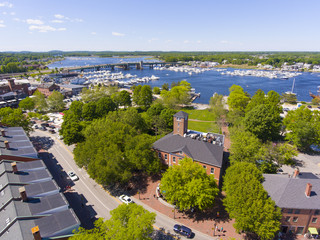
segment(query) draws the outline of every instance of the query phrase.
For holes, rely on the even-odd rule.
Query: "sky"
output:
[[[158,1],[150,0],[89,0],[0,0],[0,51],[48,51],[52,50],[73,51],[85,50],[90,51],[320,51],[320,0],[270,0],[266,1],[252,0],[165,0]]]

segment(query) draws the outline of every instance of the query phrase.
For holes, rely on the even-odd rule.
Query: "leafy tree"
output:
[[[296,94],[284,93],[283,93],[281,97],[283,101],[291,104],[296,104],[297,102],[297,98]]]
[[[33,99],[35,103],[35,107],[41,112],[45,111],[48,107],[46,100],[45,95],[40,92],[37,90],[36,90],[33,95],[34,97]]]
[[[265,93],[260,89],[258,89],[254,95],[252,97],[250,101],[246,107],[245,111],[248,112],[252,110],[253,108],[257,106],[265,103]]]
[[[154,87],[153,89],[153,93],[156,94],[160,94],[160,92],[161,92],[159,87]]]
[[[312,102],[312,104],[316,105],[320,105],[320,98],[313,98],[311,102]]]
[[[63,102],[64,96],[59,92],[55,91],[54,90],[50,96],[49,96],[47,100],[48,106],[50,110],[55,112],[64,110],[65,106],[65,103]]]
[[[214,115],[216,120],[221,119],[226,115],[226,110],[224,105],[223,95],[220,95],[216,93],[210,98],[209,107],[210,107],[210,111],[213,112]]]
[[[292,142],[297,146],[299,150],[306,151],[310,150],[310,146],[313,144],[319,144],[319,135],[320,137],[319,126],[320,122],[319,115],[319,111],[311,112],[307,107],[303,106],[293,111],[289,111],[283,122],[286,127],[287,132],[286,135],[286,139]]]
[[[84,88],[81,93],[82,100],[86,103],[99,100],[99,99],[104,97],[108,97],[115,93],[118,90],[117,87],[109,86],[110,87],[100,86],[96,86],[92,89],[88,89]]]
[[[82,110],[82,118],[87,121],[91,121],[97,117],[96,112],[96,106],[97,106],[96,102],[89,102],[85,104],[84,103]]]
[[[20,101],[19,105],[19,109],[20,108],[24,110],[28,110],[30,111],[34,109],[35,107],[35,103],[33,99],[29,97],[26,98]]]
[[[205,171],[202,166],[192,161],[192,159],[186,158],[179,161],[179,165],[174,165],[170,167],[164,174],[161,180],[160,188],[162,193],[169,202],[176,205],[182,210],[187,210],[196,207],[202,210],[212,207],[215,199],[219,191],[218,189],[213,175],[207,175]]]
[[[281,119],[279,109],[278,107],[267,104],[261,104],[254,107],[253,109],[246,113],[244,120],[244,125],[246,130],[249,131],[255,135],[260,139],[264,141],[269,140],[274,140],[278,138],[280,133],[281,125]]]
[[[178,106],[176,105],[183,104],[189,104],[191,100],[189,92],[190,90],[190,85],[186,84],[187,83],[186,81],[181,81],[182,85],[177,86],[173,87],[170,91],[162,90],[161,93],[161,97],[166,106],[170,107],[168,108],[174,108]],[[186,82],[186,83],[182,83],[185,82]]]
[[[230,93],[227,102],[230,110],[239,110],[240,112],[244,112],[245,109],[250,100],[250,97],[244,92],[242,87],[237,85],[232,85],[229,89]]]
[[[169,91],[169,84],[168,83],[164,83],[161,88],[162,90]]]
[[[69,145],[81,142],[84,140],[84,137],[82,133],[83,128],[83,124],[82,124],[78,121],[64,121],[59,132],[63,137],[63,141],[68,145]]]
[[[231,143],[230,152],[230,159],[231,163],[240,162],[248,162],[255,163],[257,162],[255,161],[259,159],[257,156],[258,152],[261,147],[261,143],[259,139],[254,135],[250,132],[244,130],[240,128],[232,128],[230,132]]]
[[[268,193],[264,189],[261,183],[263,178],[261,172],[252,163],[238,162],[227,169],[224,179],[224,191],[226,192],[226,196],[223,202],[230,217],[235,219],[235,224],[233,225],[238,232],[243,231],[250,233],[254,233],[262,240],[272,239],[279,230],[280,226],[281,213],[279,208],[275,206],[274,201],[268,197]]]
[[[23,113],[21,109],[13,109],[9,107],[5,107],[0,109],[0,120],[1,124],[6,125],[12,127],[21,127],[25,130],[28,135],[31,130],[31,125],[29,121],[29,118],[25,115]]]
[[[127,107],[131,106],[131,97],[129,92],[124,90],[122,90],[119,94],[119,105],[122,106],[129,106]]]
[[[115,240],[131,239],[142,240],[151,240],[150,236],[153,231],[153,225],[155,222],[156,213],[151,213],[143,208],[142,206],[135,204],[121,204],[115,209],[111,211],[110,210],[111,218],[105,222],[100,218],[95,222],[95,226],[93,229],[89,230],[80,227],[78,232],[69,239],[73,240]]]
[[[95,115],[93,118],[96,118],[105,116],[111,111],[112,111],[116,110],[116,106],[117,107],[113,100],[109,97],[102,97],[96,102]],[[95,107],[91,107],[89,111],[93,111],[93,108]],[[95,104],[89,103],[88,104],[89,105],[93,106]],[[88,109],[85,107],[84,110]],[[88,105],[86,104],[85,104],[85,106]]]
[[[152,102],[152,97],[153,99],[152,92],[150,85],[144,85],[141,89],[140,98],[139,106],[143,106],[144,110],[145,109],[149,108]]]
[[[84,104],[82,103],[84,102],[78,101],[73,101],[71,104],[69,109],[68,112],[69,116],[72,112],[73,116],[71,117],[79,121],[82,120],[82,109]],[[64,121],[66,120],[64,117]]]

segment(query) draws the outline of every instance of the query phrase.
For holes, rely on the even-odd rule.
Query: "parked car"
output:
[[[34,126],[35,129],[39,129],[39,126],[37,125]]]
[[[55,132],[55,131],[56,130],[52,129],[47,130],[52,134],[56,133]]]
[[[76,181],[79,180],[78,176],[72,171],[70,171],[69,170],[68,175],[72,181]]]
[[[130,197],[126,195],[121,195],[119,198],[123,203],[127,204],[134,203]]]
[[[38,130],[46,131],[47,130],[46,127],[42,126],[38,128],[40,129]]]
[[[41,123],[41,126],[45,127],[49,127],[49,124],[47,123]]]
[[[311,109],[313,107],[310,105],[306,106]]]
[[[47,126],[52,129],[55,129],[55,126],[51,125]]]
[[[176,226],[175,224],[173,228],[174,232],[175,232],[182,235],[188,237],[186,238],[191,238],[192,234],[192,233],[191,229],[185,226],[176,224]]]

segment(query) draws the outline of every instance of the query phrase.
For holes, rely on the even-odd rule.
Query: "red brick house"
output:
[[[223,150],[224,146],[224,135],[209,133],[204,133],[188,130],[188,114],[182,111],[180,111],[174,115],[173,132],[160,139],[154,143],[153,147],[164,165],[168,166],[177,165],[182,158],[189,157],[206,169],[207,174],[213,174],[219,186],[221,183],[222,171],[224,167],[224,154]]]
[[[61,88],[57,85],[53,83],[43,83],[38,86],[37,90],[43,94],[47,97],[51,95],[53,91],[59,91],[60,89]]]
[[[277,206],[281,208],[282,213],[281,226],[281,233],[292,233],[298,235],[306,234],[308,231],[316,233],[320,231],[320,179],[315,175],[311,173],[300,173],[297,169],[292,176],[279,174],[264,174],[264,179],[263,186],[268,193],[272,200],[274,200]]]
[[[3,94],[11,92],[16,92],[22,94],[29,95],[28,88],[30,84],[26,83],[17,84],[15,83],[15,79],[7,79],[8,83],[3,85],[0,85],[0,95]]]

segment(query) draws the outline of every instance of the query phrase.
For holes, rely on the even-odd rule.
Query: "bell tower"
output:
[[[188,114],[185,112],[181,111],[177,113],[173,116],[173,133],[174,135],[177,134],[181,136],[184,136],[185,133],[187,133],[188,125]]]

